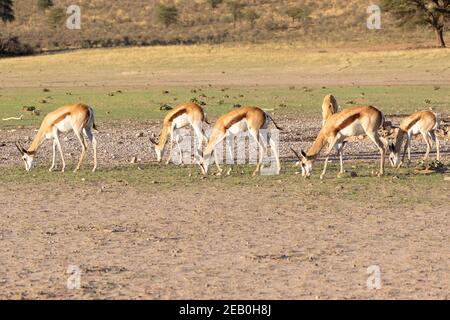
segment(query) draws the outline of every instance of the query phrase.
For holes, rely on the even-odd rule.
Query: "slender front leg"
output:
[[[56,165],[56,152],[57,144],[54,138],[53,140],[53,153],[52,164],[49,170],[49,172],[51,172],[55,169]]]
[[[321,176],[320,174],[320,179],[323,180],[324,176],[325,176],[329,159],[331,153],[333,149],[337,142],[338,138],[339,137],[335,136],[332,141],[329,145],[328,149],[326,153],[326,158],[324,163],[324,167]]]
[[[168,165],[172,159],[173,153],[172,155],[173,150],[174,134],[174,129],[172,126],[170,133],[170,142],[169,153],[169,157],[166,162],[166,165]]]
[[[326,157],[324,164],[324,167],[322,172],[320,176],[320,178],[322,181],[326,173],[327,169],[328,162],[329,160],[329,155],[330,157],[329,153]]]
[[[214,155],[215,164],[218,170],[218,171],[217,175],[220,176],[222,175],[223,169],[220,167],[219,162],[218,156],[217,152],[213,151]]]
[[[338,175],[339,178],[342,174],[344,174],[345,170],[344,172],[343,161],[343,149],[345,145],[343,142],[340,146],[339,144],[338,151],[340,162],[340,171]]]
[[[406,138],[405,144],[403,152],[402,160],[401,161],[397,167],[399,169],[402,165],[404,163],[408,147],[408,138]]]

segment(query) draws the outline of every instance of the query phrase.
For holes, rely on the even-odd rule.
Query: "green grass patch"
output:
[[[300,174],[295,174],[296,170],[291,163],[284,163],[282,175],[251,177],[254,166],[236,166],[230,176],[216,176],[212,174],[205,178],[200,173],[198,167],[194,166],[181,167],[172,165],[167,166],[158,164],[132,165],[110,168],[103,168],[95,173],[85,170],[78,173],[68,172],[64,173],[56,172],[50,173],[43,167],[37,168],[31,172],[26,172],[22,167],[14,167],[9,170],[5,170],[0,177],[0,183],[4,186],[19,186],[24,189],[41,188],[51,185],[61,185],[72,188],[102,192],[123,188],[147,192],[156,192],[164,190],[175,190],[184,189],[188,192],[202,192],[213,189],[218,190],[229,189],[242,190],[242,192],[258,192],[259,188],[275,190],[282,197],[299,196],[312,203],[319,197],[326,197],[340,201],[348,200],[364,204],[365,199],[373,200],[378,198],[381,206],[388,208],[391,203],[420,203],[432,205],[434,201],[444,201],[448,195],[450,190],[448,182],[444,180],[444,173],[421,173],[412,168],[404,168],[398,169],[386,168],[386,175],[381,177],[372,176],[378,165],[374,163],[358,162],[346,162],[348,170],[341,178],[336,178],[338,169],[336,164],[331,164],[324,180],[318,179],[322,166],[316,165],[312,179],[303,179]],[[350,171],[355,171],[358,177],[351,177]],[[432,193],[432,197],[424,196]]]
[[[387,114],[409,113],[430,108],[438,112],[448,112],[450,103],[449,87],[420,86],[414,87],[407,86],[383,87],[309,87],[274,88],[250,87],[237,88],[213,87],[202,86],[189,88],[179,87],[140,89],[95,88],[91,89],[80,88],[54,89],[46,93],[41,89],[0,89],[0,118],[17,117],[24,114],[24,120],[0,121],[0,128],[23,126],[32,126],[37,127],[48,112],[66,104],[81,102],[94,106],[98,122],[120,120],[139,120],[163,119],[167,111],[160,110],[161,105],[166,104],[174,106],[195,98],[199,101],[204,102],[209,118],[213,120],[232,109],[236,105],[247,105],[258,106],[272,111],[276,116],[301,117],[320,116],[323,96],[330,93],[334,93],[342,107],[371,104],[378,107]],[[34,106],[42,113],[38,116],[22,110],[23,106]]]

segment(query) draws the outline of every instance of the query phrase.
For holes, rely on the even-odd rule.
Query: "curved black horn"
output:
[[[22,145],[21,144],[19,140],[17,140],[15,144],[17,148],[22,155],[26,153],[26,151]]]
[[[291,147],[290,146],[291,151],[295,154],[299,161],[302,161],[302,159],[298,153],[299,152],[297,152]]]

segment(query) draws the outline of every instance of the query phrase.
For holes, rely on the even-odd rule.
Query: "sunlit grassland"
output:
[[[139,86],[166,84],[189,86],[191,82],[237,84],[242,82],[253,83],[263,82],[275,84],[287,76],[292,78],[287,82],[325,84],[352,83],[381,84],[412,83],[417,84],[438,83],[448,83],[450,78],[450,50],[434,49],[416,50],[368,51],[360,50],[304,49],[303,44],[295,43],[287,44],[267,43],[269,44],[227,45],[161,46],[138,48],[99,49],[83,50],[56,54],[8,59],[0,59],[0,87],[35,87],[44,86],[67,87],[100,86],[104,85]]]
[[[373,105],[378,107],[387,114],[403,114],[430,108],[441,113],[448,113],[450,109],[450,102],[449,87],[423,86],[390,86],[380,87],[376,86],[364,87],[284,87],[279,88],[251,87],[221,87],[193,86],[192,88],[176,87],[137,89],[126,89],[110,88],[73,88],[69,89],[53,88],[48,93],[40,89],[0,89],[0,118],[24,116],[23,121],[0,121],[0,127],[31,126],[38,126],[45,114],[56,108],[67,104],[81,102],[94,106],[98,122],[114,120],[147,120],[154,119],[159,120],[163,118],[167,111],[160,110],[161,105],[166,104],[173,106],[183,102],[189,101],[194,98],[205,103],[205,107],[209,118],[213,120],[222,114],[230,110],[236,105],[246,105],[259,106],[270,111],[277,117],[320,117],[322,97],[329,93],[335,94],[341,106],[346,107],[354,105]],[[38,116],[22,110],[23,106],[35,106],[42,113]]]
[[[180,167],[171,165],[167,166],[156,164],[132,165],[118,167],[102,168],[97,173],[92,173],[86,169],[78,173],[67,172],[63,173],[55,172],[50,174],[44,167],[37,168],[31,172],[26,172],[22,167],[15,167],[2,173],[0,180],[1,186],[18,186],[33,183],[35,187],[40,186],[63,185],[69,188],[79,188],[93,192],[106,192],[129,189],[141,192],[155,192],[180,188],[194,192],[214,188],[218,190],[225,188],[244,190],[254,189],[255,193],[259,189],[278,190],[281,197],[294,195],[306,199],[313,199],[318,196],[331,197],[339,196],[339,200],[361,201],[370,197],[372,202],[379,199],[387,204],[391,202],[400,203],[419,203],[433,205],[424,195],[434,189],[433,202],[437,199],[444,201],[450,190],[449,185],[442,174],[417,172],[414,168],[403,168],[399,170],[388,168],[385,176],[380,178],[372,176],[373,170],[377,169],[377,163],[355,162],[348,162],[347,166],[358,173],[358,177],[351,177],[348,172],[342,178],[336,179],[337,164],[331,164],[326,178],[322,181],[318,177],[321,168],[315,167],[313,178],[305,179],[295,173],[296,169],[289,163],[285,163],[281,175],[251,177],[252,166],[236,166],[232,175],[219,177],[212,174],[203,179],[197,166]],[[414,188],[414,193],[408,192]]]

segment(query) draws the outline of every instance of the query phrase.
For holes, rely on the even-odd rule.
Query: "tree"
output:
[[[261,17],[260,16],[256,11],[252,10],[249,10],[245,12],[243,16],[246,21],[250,22],[251,27],[253,30],[256,20],[257,20]]]
[[[391,13],[396,17],[400,26],[407,26],[428,25],[435,31],[440,48],[441,47],[445,48],[446,44],[444,38],[444,32],[447,24],[450,20],[450,0],[383,0],[381,3],[381,9]]]
[[[242,11],[243,7],[244,9],[246,5],[237,1],[229,1],[228,3],[227,1],[227,6],[230,13],[232,14],[233,18],[233,23],[234,29],[238,20],[243,17]]]
[[[49,8],[53,6],[54,5],[53,0],[38,0],[37,3],[39,9],[43,11],[44,11]]]
[[[13,0],[0,0],[0,19],[5,23],[11,22],[15,19],[13,7]]]
[[[177,23],[179,15],[178,9],[174,6],[167,6],[163,4],[159,4],[156,9],[156,17],[160,23],[163,23],[167,29],[171,24],[173,24]]]
[[[295,7],[287,9],[285,13],[291,18],[292,18],[292,22],[295,22],[296,20],[300,22],[307,22],[310,18],[311,12],[312,14],[312,10],[310,7],[306,6],[297,6],[299,7]]]
[[[212,9],[216,9],[219,5],[223,3],[223,0],[207,0],[207,1],[210,5]]]

